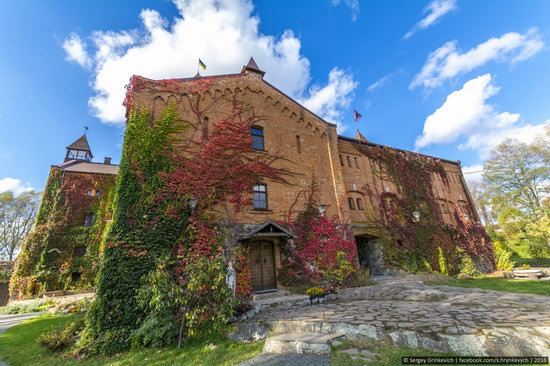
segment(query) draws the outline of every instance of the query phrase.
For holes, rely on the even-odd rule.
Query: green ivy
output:
[[[158,193],[162,187],[161,173],[171,172],[172,166],[169,158],[175,147],[176,134],[184,127],[178,122],[174,108],[168,108],[162,115],[159,120],[151,121],[148,111],[132,111],[128,120],[125,136],[123,151],[117,179],[114,201],[113,220],[106,235],[97,283],[96,300],[87,317],[87,323],[78,347],[100,354],[113,354],[129,347],[133,332],[143,326],[145,315],[143,308],[139,306],[136,296],[144,280],[156,267],[156,258],[173,258],[173,248],[185,230],[188,218],[165,215],[166,206],[179,203],[158,199]]]
[[[19,297],[32,296],[48,290],[73,289],[93,287],[97,271],[101,240],[106,225],[111,216],[114,187],[114,177],[107,175],[91,175],[69,172],[53,167],[50,173],[36,219],[35,228],[24,244],[15,266],[14,275],[10,285],[11,296]],[[91,227],[83,227],[84,219],[87,213],[94,213],[95,219]],[[86,248],[86,254],[82,257],[75,257],[73,252],[76,247]],[[86,196],[86,192],[93,188],[101,192],[101,197]],[[80,273],[80,278],[75,281],[71,278],[74,271]]]

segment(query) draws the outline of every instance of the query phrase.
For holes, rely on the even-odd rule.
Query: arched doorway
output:
[[[355,236],[359,264],[362,269],[368,269],[372,275],[378,275],[382,274],[384,267],[382,245],[379,238],[368,234]]]

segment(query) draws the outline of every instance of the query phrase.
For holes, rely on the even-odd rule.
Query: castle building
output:
[[[93,155],[85,133],[67,147],[64,162],[57,165],[52,164],[36,219],[35,227],[27,239],[16,261],[14,272],[10,282],[10,293],[12,297],[31,295],[51,290],[69,289],[75,287],[93,287],[99,264],[101,252],[101,240],[107,224],[111,218],[113,196],[118,166],[111,163],[111,158],[106,157],[103,163],[92,162]]]
[[[251,205],[231,214],[230,220],[235,224],[239,242],[248,247],[248,261],[252,275],[253,291],[270,290],[281,286],[279,279],[282,263],[281,245],[294,235],[283,223],[292,218],[306,203],[305,193],[315,184],[317,203],[325,214],[351,226],[358,250],[358,265],[369,268],[373,273],[380,273],[386,265],[392,265],[391,257],[403,253],[410,234],[404,229],[420,222],[427,227],[436,226],[450,228],[479,227],[479,218],[462,173],[460,162],[437,158],[372,143],[358,131],[354,139],[338,135],[336,126],[315,114],[265,80],[264,73],[252,58],[240,73],[179,79],[153,80],[137,76],[132,77],[126,101],[127,113],[132,109],[149,111],[152,120],[158,118],[168,106],[175,108],[178,118],[190,125],[182,133],[182,141],[199,144],[212,133],[215,121],[225,118],[231,113],[232,100],[244,101],[261,119],[251,127],[252,149],[257,153],[277,157],[276,167],[293,173],[288,185],[263,179],[250,188]],[[61,179],[63,187],[76,188],[66,181],[84,181],[65,205],[71,214],[78,216],[73,225],[86,226],[92,202],[98,194],[98,178],[113,183],[118,168],[107,160],[102,164],[92,162],[92,154],[85,135],[67,147],[65,163],[53,167],[45,194],[45,201],[50,199],[53,176]],[[390,235],[395,253],[390,255],[382,244],[381,226]],[[66,244],[73,249],[58,255],[57,264],[67,263],[63,258],[80,252],[74,244]],[[28,245],[19,262],[29,261],[32,256]],[[72,209],[71,199],[89,202]],[[45,217],[43,206],[37,222],[38,228]],[[481,258],[474,257],[476,264],[490,266]],[[41,252],[50,257],[51,248],[46,246]],[[100,252],[99,248],[93,250],[94,255]]]

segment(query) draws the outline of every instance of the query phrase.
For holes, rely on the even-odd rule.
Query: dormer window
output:
[[[252,128],[251,126],[252,147],[255,150],[263,151],[265,150],[264,141],[264,132],[263,128],[257,126],[253,126]]]

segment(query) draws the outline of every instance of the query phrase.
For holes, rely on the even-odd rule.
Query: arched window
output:
[[[364,209],[363,206],[362,199],[360,198],[358,198],[356,199],[357,203],[357,208],[358,210],[362,210]]]
[[[359,168],[358,158],[356,157],[354,157],[355,164],[356,168],[358,168],[359,170],[360,166]]]
[[[351,160],[349,155],[346,156],[348,165],[351,169],[352,165]]]
[[[257,126],[253,126],[251,127],[252,147],[253,149],[262,151],[265,150],[264,147],[264,132],[263,128]]]
[[[354,199],[352,198],[348,198],[348,202],[350,210],[355,210],[355,206]]]
[[[340,161],[341,166],[344,166],[344,161],[342,155],[342,154],[339,155]]]

